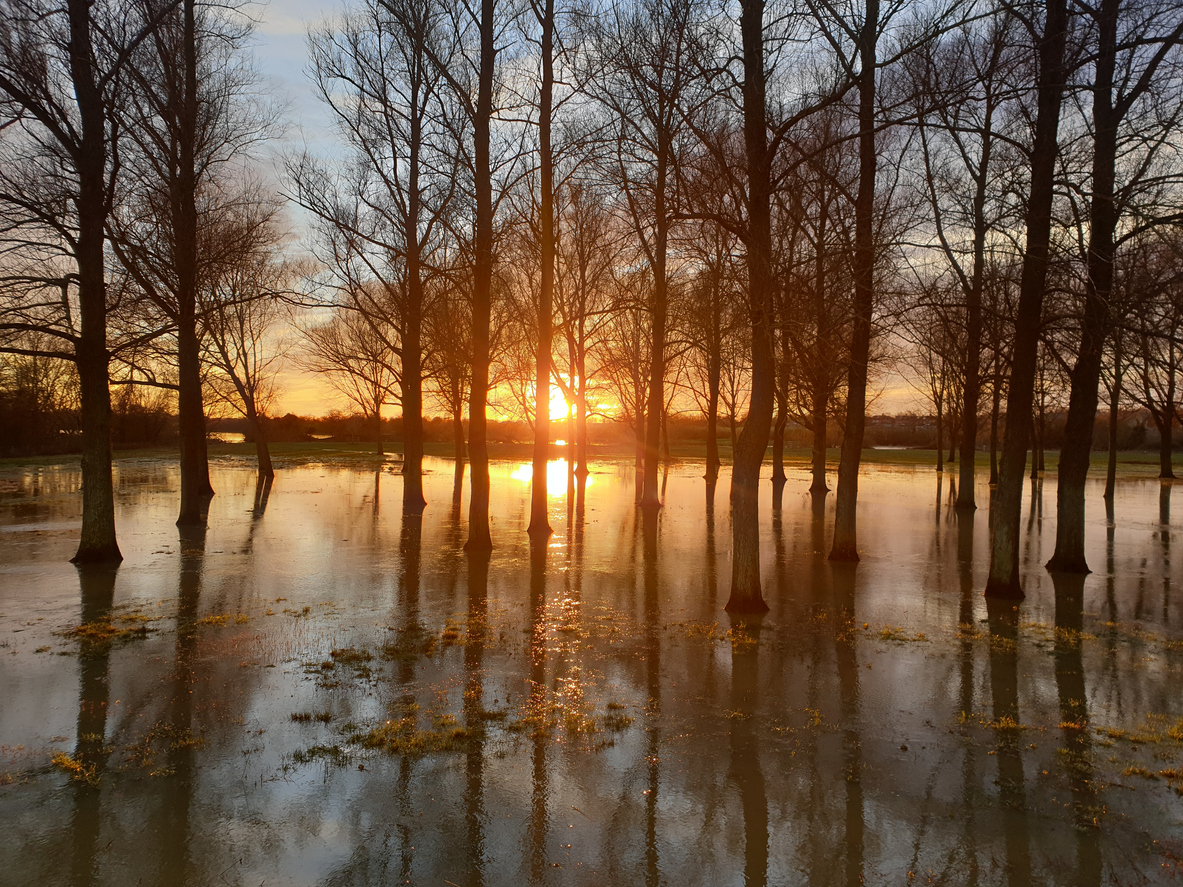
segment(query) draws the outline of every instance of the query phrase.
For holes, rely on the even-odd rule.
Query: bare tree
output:
[[[440,4],[418,0],[367,0],[360,9],[311,33],[312,75],[319,97],[329,108],[354,159],[343,172],[333,173],[337,161],[319,161],[307,155],[288,164],[297,200],[314,214],[321,232],[322,250],[336,278],[364,300],[354,306],[375,321],[375,332],[397,328],[397,341],[390,342],[401,363],[404,460],[403,502],[405,508],[422,509],[425,504],[422,485],[423,431],[424,324],[430,308],[433,255],[445,235],[459,185],[460,156],[453,148],[456,122],[451,93],[444,87],[444,70],[454,56],[456,36]],[[380,294],[375,301],[365,301],[366,294]],[[362,285],[369,281],[380,282],[379,288]]]
[[[334,388],[374,423],[378,454],[383,454],[381,430],[381,409],[392,401],[401,385],[399,369],[389,344],[390,336],[371,315],[344,306],[336,308],[328,321],[306,325],[303,332],[308,347],[302,361],[306,369],[323,375]]]
[[[55,343],[48,354],[73,360],[78,370],[83,444],[82,469],[83,512],[81,536],[74,562],[116,562],[122,559],[116,539],[112,475],[105,228],[116,193],[120,106],[125,101],[129,64],[135,50],[157,25],[157,20],[140,20],[126,0],[4,0],[0,10],[5,32],[0,42],[0,129],[3,158],[0,162],[0,202],[6,251],[21,263],[8,282],[0,331],[22,333],[38,327],[51,335]],[[45,300],[45,294],[57,292],[58,301]]]
[[[997,597],[1022,598],[1019,574],[1019,540],[1023,475],[1031,431],[1036,363],[1044,293],[1050,252],[1050,233],[1058,144],[1057,135],[1067,74],[1066,48],[1069,22],[1066,0],[1046,0],[1041,23],[1026,22],[1037,37],[1036,112],[1028,194],[1025,209],[1025,249],[1016,318],[1012,365],[1008,388],[1005,435],[991,526],[991,559],[986,594]]]

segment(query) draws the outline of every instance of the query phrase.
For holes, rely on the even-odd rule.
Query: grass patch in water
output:
[[[74,781],[81,782],[91,786],[98,786],[100,779],[93,764],[86,764],[69,755],[68,753],[59,751],[52,756],[51,763],[54,767],[69,774]]]
[[[435,753],[459,751],[466,749],[470,734],[466,728],[458,724],[453,715],[432,716],[432,728],[422,730],[417,727],[416,706],[410,710],[406,710],[398,720],[390,720],[365,732],[359,732],[350,737],[350,741],[368,749],[380,750],[395,755],[417,757]]]

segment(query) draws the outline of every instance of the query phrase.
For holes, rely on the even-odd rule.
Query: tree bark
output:
[[[826,481],[827,421],[827,404],[828,398],[826,394],[815,389],[813,394],[811,406],[812,417],[812,482],[809,490],[814,493],[824,493],[829,491]]]
[[[1109,410],[1108,447],[1106,482],[1103,499],[1109,504],[1114,499],[1118,448],[1118,416],[1122,387],[1121,353],[1122,349],[1121,337],[1120,333],[1115,336],[1114,347],[1114,360],[1113,383],[1110,393]]]
[[[1090,573],[1085,556],[1085,488],[1097,408],[1102,359],[1110,318],[1109,306],[1113,287],[1114,235],[1118,214],[1114,200],[1118,119],[1114,112],[1112,92],[1116,57],[1118,15],[1121,0],[1102,0],[1096,19],[1098,30],[1098,49],[1092,94],[1094,146],[1086,284],[1080,348],[1072,373],[1069,405],[1057,475],[1057,525],[1055,553],[1046,566],[1050,571]]]
[[[1031,181],[1026,217],[1026,249],[1023,262],[999,481],[991,526],[991,558],[986,590],[987,596],[1018,599],[1023,597],[1019,574],[1019,545],[1023,473],[1031,430],[1037,350],[1049,255],[1051,215],[1057,156],[1057,133],[1066,78],[1065,54],[1068,20],[1066,0],[1047,0],[1044,31],[1039,42],[1038,100],[1034,142],[1031,158]]]
[[[116,540],[111,451],[111,407],[108,372],[106,287],[105,282],[104,229],[107,216],[106,183],[108,152],[104,104],[92,53],[90,3],[85,0],[69,0],[67,8],[70,32],[70,68],[81,133],[76,161],[78,177],[78,226],[75,256],[77,263],[80,316],[80,331],[75,345],[80,391],[83,450],[81,459],[83,508],[80,542],[73,561],[77,563],[118,562],[123,559]]]
[[[771,331],[773,283],[771,265],[771,154],[767,141],[765,75],[763,32],[763,0],[742,0],[740,21],[744,65],[743,108],[744,139],[748,166],[748,235],[747,252],[752,369],[749,411],[733,457],[734,466],[731,495],[733,539],[732,586],[726,610],[732,613],[751,613],[767,611],[761,587],[759,537],[759,473],[768,444],[772,415],[775,381]]]
[[[476,113],[473,121],[476,211],[474,285],[473,294],[473,353],[469,411],[470,496],[469,536],[464,548],[471,552],[486,552],[492,549],[489,516],[490,486],[486,412],[489,383],[492,270],[493,266],[493,218],[490,143],[495,53],[494,0],[481,0],[480,67]]]
[[[541,26],[541,75],[539,106],[540,217],[539,221],[541,268],[537,321],[535,417],[530,520],[527,533],[532,537],[544,537],[553,533],[548,517],[547,467],[550,437],[550,388],[552,333],[552,308],[555,262],[555,252],[553,159],[551,141],[551,119],[552,115],[554,0],[543,0],[539,22]]]
[[[172,183],[172,204],[178,312],[178,417],[180,437],[181,500],[177,526],[205,523],[212,489],[209,481],[208,460],[197,325],[198,255],[197,187],[196,156],[198,103],[197,96],[195,0],[184,0],[182,5],[184,84],[177,111],[178,134],[176,178]]]
[[[858,561],[857,532],[858,477],[864,436],[871,328],[873,311],[875,251],[873,221],[876,169],[875,142],[875,110],[876,48],[880,9],[879,0],[866,0],[864,22],[860,33],[859,48],[861,71],[859,77],[859,183],[855,206],[854,280],[855,286],[853,327],[848,378],[846,423],[839,467],[833,542],[829,559],[839,561]]]

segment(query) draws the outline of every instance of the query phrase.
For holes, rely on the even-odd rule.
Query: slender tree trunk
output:
[[[425,508],[426,502],[423,491],[422,468],[424,445],[423,401],[422,382],[422,327],[423,309],[422,252],[420,226],[421,196],[420,179],[422,144],[422,84],[418,78],[412,78],[412,85],[406,199],[403,239],[406,246],[406,298],[402,348],[402,367],[403,503],[404,515]]]
[[[376,453],[380,456],[384,456],[384,446],[382,438],[382,426],[381,405],[377,404],[373,419],[374,421],[376,444]]]
[[[857,542],[857,513],[858,479],[864,435],[872,316],[873,312],[875,251],[873,223],[876,170],[875,141],[875,111],[876,47],[880,8],[879,0],[866,0],[864,20],[859,41],[861,71],[859,77],[859,183],[855,206],[854,282],[855,286],[853,329],[848,380],[846,424],[839,468],[833,541],[830,560],[859,561]]]
[[[827,395],[816,389],[813,394],[811,407],[812,415],[812,482],[809,490],[814,493],[824,493],[829,491],[826,481],[827,419]]]
[[[990,434],[990,472],[989,485],[996,488],[999,478],[998,452],[999,436],[999,423],[1001,403],[1001,389],[1000,380],[996,374],[993,387]]]
[[[936,470],[940,473],[943,469],[943,457],[944,453],[943,446],[943,414],[939,401],[936,405]]]
[[[547,478],[550,438],[550,389],[552,330],[552,308],[555,256],[553,157],[551,143],[551,122],[552,111],[554,0],[543,0],[540,19],[542,73],[539,98],[540,232],[541,273],[537,314],[536,390],[535,403],[535,433],[531,487],[531,508],[528,532],[531,537],[545,537],[552,533],[548,517]]]
[[[985,136],[975,186],[974,205],[974,267],[966,294],[966,357],[964,368],[958,497],[955,506],[958,511],[971,511],[976,509],[975,494],[975,468],[978,426],[978,411],[981,394],[981,359],[983,324],[982,301],[985,267],[985,245],[988,228],[985,215],[985,208],[990,171],[992,139]],[[985,129],[989,132],[992,111],[988,108]]]
[[[580,346],[577,357],[578,384],[576,398],[576,425],[577,457],[578,465],[576,472],[579,477],[585,477],[589,474],[588,461],[588,451],[587,390],[585,382],[586,358],[586,349]]]
[[[79,155],[76,159],[78,175],[78,227],[75,254],[77,263],[80,328],[75,347],[80,390],[82,434],[82,483],[83,513],[79,546],[73,559],[74,563],[121,562],[115,527],[111,443],[111,407],[108,367],[104,240],[106,202],[107,148],[103,102],[92,55],[90,4],[87,0],[69,0],[67,7],[70,32],[70,67],[81,135]]]
[[[650,375],[646,415],[644,482],[641,503],[644,507],[655,508],[661,505],[658,477],[659,454],[661,427],[665,404],[664,386],[668,283],[666,279],[668,228],[665,192],[668,172],[667,167],[670,148],[663,132],[659,137],[657,180],[655,190],[656,205],[655,209],[654,286],[651,308],[652,332],[650,359]]]
[[[776,386],[776,391],[775,395],[777,412],[773,430],[773,469],[772,478],[773,484],[783,486],[787,478],[784,465],[785,431],[788,420],[786,396],[780,386]]]
[[[1162,419],[1158,422],[1160,434],[1160,446],[1159,450],[1160,460],[1160,479],[1174,479],[1172,459],[1173,441],[1173,415],[1169,407],[1164,412]]]
[[[772,348],[771,191],[771,153],[767,142],[765,72],[763,33],[763,0],[742,0],[740,23],[742,35],[744,76],[743,91],[744,136],[748,173],[748,237],[747,252],[752,371],[748,416],[735,450],[731,496],[733,540],[732,587],[726,610],[732,613],[750,613],[767,611],[761,587],[759,537],[759,476],[770,434],[775,386],[775,365]]]
[[[1112,503],[1114,496],[1118,449],[1118,416],[1122,387],[1122,370],[1121,366],[1122,352],[1121,336],[1119,332],[1114,339],[1114,361],[1113,382],[1110,394],[1109,411],[1108,446],[1106,481],[1103,499],[1108,503]]]
[[[469,447],[471,464],[469,534],[465,549],[471,552],[486,552],[492,549],[489,519],[490,486],[486,412],[489,383],[491,309],[491,290],[493,263],[493,217],[490,143],[495,53],[494,0],[481,0],[480,50],[480,69],[476,113],[473,121],[475,174],[476,218],[472,330],[473,334],[472,376],[469,403]]]
[[[1038,342],[1049,255],[1051,214],[1057,158],[1057,133],[1066,78],[1065,54],[1068,20],[1066,0],[1047,0],[1044,32],[1039,42],[1038,103],[1031,163],[1030,191],[1026,216],[1026,248],[1023,263],[1000,474],[991,529],[991,556],[986,595],[1016,599],[1023,598],[1019,574],[1019,545],[1023,470],[1030,436]]]
[[[707,460],[706,479],[712,482],[717,479],[721,462],[718,449],[718,425],[721,378],[721,358],[718,352],[717,340],[711,344],[712,352],[708,358],[708,399],[707,422]]]

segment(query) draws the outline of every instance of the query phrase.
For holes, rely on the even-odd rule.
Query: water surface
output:
[[[398,470],[312,465],[281,470],[271,491],[258,491],[249,467],[218,461],[208,530],[177,532],[175,463],[119,461],[117,517],[125,563],[116,570],[71,567],[81,517],[76,470],[38,467],[15,475],[0,498],[0,876],[2,884],[508,884],[1135,884],[1172,881],[1183,867],[1183,617],[1172,595],[1183,561],[1172,557],[1171,486],[1133,478],[1119,485],[1112,526],[1095,487],[1089,487],[1088,578],[1051,578],[1042,567],[1054,546],[1054,480],[1034,486],[1024,514],[1026,601],[1019,607],[986,605],[987,509],[960,519],[931,468],[869,467],[860,482],[860,565],[826,562],[832,507],[816,508],[805,471],[792,473],[778,509],[767,482],[761,507],[766,617],[734,625],[724,613],[730,570],[726,474],[710,492],[692,461],[669,468],[662,512],[650,518],[634,508],[631,464],[597,462],[583,487],[568,486],[565,464],[551,464],[551,541],[529,548],[529,465],[494,464],[492,558],[464,555],[466,501],[454,502],[453,463],[429,459],[424,514],[403,516]]]

